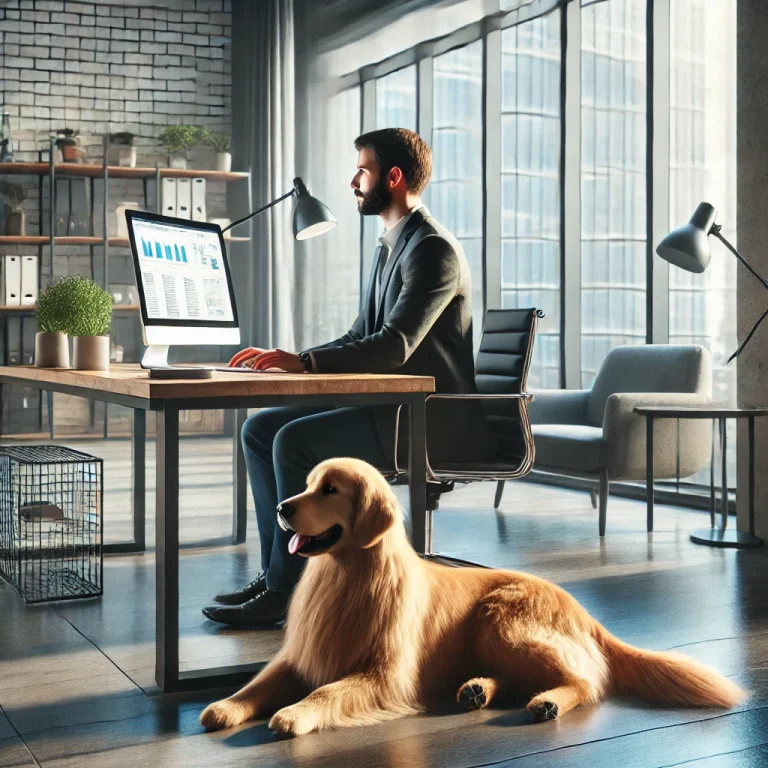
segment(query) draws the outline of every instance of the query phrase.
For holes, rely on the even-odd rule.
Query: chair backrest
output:
[[[697,393],[711,396],[712,372],[711,356],[707,348],[697,345],[626,345],[613,348],[606,357],[593,383],[587,410],[587,422],[593,426],[602,426],[606,402],[611,394],[620,393]]]
[[[531,362],[537,322],[544,313],[534,308],[519,309],[487,310],[475,368],[475,377],[477,389],[480,394],[519,394],[526,391],[528,374]],[[489,426],[496,439],[498,453],[503,457],[524,457],[528,449],[526,437],[530,429],[526,415],[524,424],[521,418],[520,401],[511,399],[486,402],[484,408]]]

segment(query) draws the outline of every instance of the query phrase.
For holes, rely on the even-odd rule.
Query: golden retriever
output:
[[[572,596],[554,584],[526,573],[478,568],[453,568],[420,559],[407,541],[402,512],[388,483],[373,467],[357,459],[336,459],[320,463],[310,474],[305,492],[282,503],[277,514],[281,527],[294,532],[289,549],[309,559],[289,606],[284,645],[274,659],[246,686],[228,698],[206,707],[200,721],[208,729],[228,727],[274,712],[268,726],[279,734],[299,735],[318,730],[374,723],[423,711],[429,703],[449,695],[469,709],[482,708],[507,691],[532,697],[526,706],[537,720],[552,720],[581,704],[598,702],[611,692],[633,693],[658,704],[731,708],[746,696],[740,688],[711,669],[675,653],[645,651],[620,642],[588,614]]]

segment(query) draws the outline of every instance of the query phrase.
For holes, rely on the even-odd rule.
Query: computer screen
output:
[[[147,324],[180,325],[237,325],[237,320],[233,291],[222,237],[217,225],[176,219],[129,210],[126,214],[144,319]]]

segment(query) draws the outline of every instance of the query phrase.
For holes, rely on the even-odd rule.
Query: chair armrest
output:
[[[617,393],[609,396],[605,408],[603,424],[603,436],[610,458],[609,470],[614,477],[625,479],[642,479],[645,473],[646,417],[633,411],[636,407],[653,405],[694,406],[706,405],[712,402],[710,395],[694,393]],[[681,476],[685,477],[698,471],[709,460],[711,427],[707,420],[695,420],[654,418],[654,473],[657,478],[675,476],[679,425],[679,436]]]
[[[535,404],[531,406],[529,413],[532,424],[563,424],[582,425],[587,424],[587,411],[591,390],[537,390],[534,392],[535,398]]]
[[[520,400],[523,404],[534,401],[534,395],[531,393],[523,393],[519,394],[429,394],[424,401],[428,402],[433,399],[450,400],[477,400],[481,401],[504,400]],[[399,433],[400,427],[400,415],[403,405],[400,405],[397,410],[396,417],[394,447],[394,463],[395,475],[405,474],[406,470],[401,469],[398,464]],[[438,479],[431,467],[428,452],[428,448],[425,444],[425,449],[427,456],[427,476],[431,479]]]

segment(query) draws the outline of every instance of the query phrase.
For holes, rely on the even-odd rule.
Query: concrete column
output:
[[[768,274],[768,109],[768,4],[763,0],[737,0],[737,151],[738,251],[763,274]],[[737,388],[739,406],[768,406],[768,320],[765,321],[738,359]],[[768,417],[756,420],[756,535],[768,541]],[[768,292],[743,268],[739,268],[737,283],[739,340],[743,339],[755,321],[768,305]],[[747,531],[747,494],[748,490],[747,429],[745,423],[739,428],[738,451],[738,506],[739,528]]]

